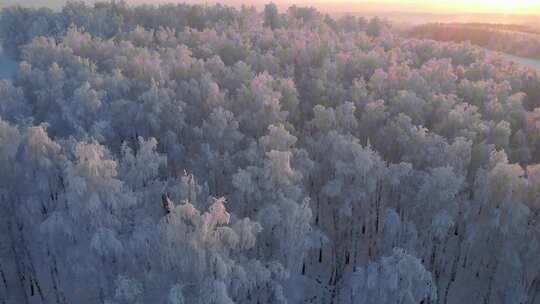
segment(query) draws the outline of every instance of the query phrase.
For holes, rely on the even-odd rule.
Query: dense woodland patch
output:
[[[281,13],[271,4],[262,13],[246,7],[172,5],[131,7],[121,2],[101,3],[91,6],[71,1],[60,11],[14,7],[1,11],[0,34],[5,50],[21,62],[15,78],[0,82],[0,303],[216,303],[540,303],[540,220],[540,76],[537,72],[502,60],[470,45],[403,38],[381,20],[345,17],[336,20],[308,8],[293,7]]]

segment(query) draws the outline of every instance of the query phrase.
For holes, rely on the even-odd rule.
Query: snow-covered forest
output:
[[[472,43],[492,50],[532,59],[540,60],[540,31],[533,27],[490,24],[460,23],[430,23],[415,27],[410,31],[409,35],[416,38],[427,38],[442,41],[449,41],[460,42],[469,41]]]
[[[384,20],[352,17],[332,18],[313,9],[294,6],[284,12],[269,4],[262,12],[246,7],[172,5],[156,6],[130,6],[122,2],[101,3],[91,6],[71,1],[60,11],[14,7],[3,9],[0,19],[0,35],[5,52],[20,63],[17,74],[0,82],[0,303],[219,304],[313,303],[318,304],[445,304],[468,303],[497,304],[540,304],[540,72],[505,61],[471,45],[402,38]]]

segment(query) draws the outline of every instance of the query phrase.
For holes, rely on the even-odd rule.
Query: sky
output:
[[[540,0],[435,0],[381,0],[372,3],[386,7],[395,8],[403,10],[439,13],[449,12],[454,13],[464,12],[469,13],[495,13],[518,14],[540,14]],[[328,4],[338,2],[335,0],[319,0]],[[352,2],[360,3],[365,1],[357,0]]]
[[[286,7],[293,4],[313,6],[323,10],[344,12],[373,11],[396,12],[400,11],[420,13],[433,13],[437,14],[452,13],[491,13],[515,15],[540,15],[540,0],[273,0],[274,2],[282,7]],[[218,2],[231,5],[250,4],[260,7],[271,0],[184,0],[127,0],[128,2],[136,4],[145,3],[187,2],[190,3],[213,3]],[[17,3],[25,5],[46,6],[59,6],[66,0],[0,0],[0,5]]]

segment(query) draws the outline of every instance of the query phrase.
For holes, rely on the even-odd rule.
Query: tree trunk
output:
[[[461,258],[462,248],[462,244],[464,237],[464,232],[458,234],[459,238],[458,237],[457,256],[453,259],[452,264],[452,266],[450,278],[447,284],[446,285],[444,292],[444,299],[443,303],[446,304],[448,303],[448,297],[450,289],[455,281],[457,276],[457,272],[459,268],[459,261]]]
[[[23,299],[25,304],[29,304],[29,299],[26,290],[27,290],[26,285],[26,276],[24,270],[24,265],[19,252],[16,247],[16,239],[13,234],[12,223],[10,220],[7,224],[8,228],[8,233],[10,237],[11,245],[11,249],[14,259],[16,267],[17,275],[21,289],[23,294]]]
[[[527,304],[534,304],[536,301],[538,294],[540,290],[540,273],[536,275],[528,289],[527,293],[528,293],[527,299]]]
[[[493,290],[493,285],[499,262],[497,257],[495,263],[495,264],[493,267],[491,272],[489,276],[488,287],[484,299],[483,303],[486,304],[490,304],[491,302],[491,297]]]

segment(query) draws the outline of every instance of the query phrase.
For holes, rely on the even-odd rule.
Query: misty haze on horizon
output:
[[[160,5],[172,3],[203,4],[213,5],[217,3],[230,6],[239,7],[243,5],[254,6],[261,11],[267,3],[275,3],[281,11],[285,11],[289,7],[293,5],[310,7],[314,7],[323,12],[338,16],[345,14],[361,15],[369,17],[378,16],[397,22],[416,24],[435,22],[466,22],[501,23],[508,24],[512,23],[521,24],[533,24],[538,25],[538,15],[534,14],[511,13],[505,14],[494,12],[458,12],[442,10],[430,10],[429,8],[418,5],[411,2],[402,4],[390,3],[382,3],[375,1],[363,1],[353,4],[349,1],[339,1],[335,3],[326,3],[322,1],[315,1],[301,0],[297,1],[289,0],[254,0],[250,1],[242,0],[217,1],[207,0],[127,0],[128,4],[135,5],[147,4],[156,5]],[[15,5],[19,5],[31,7],[46,7],[54,9],[59,9],[68,1],[64,0],[2,0],[0,3],[0,8]],[[83,0],[84,2],[89,3],[99,2],[99,0]]]

